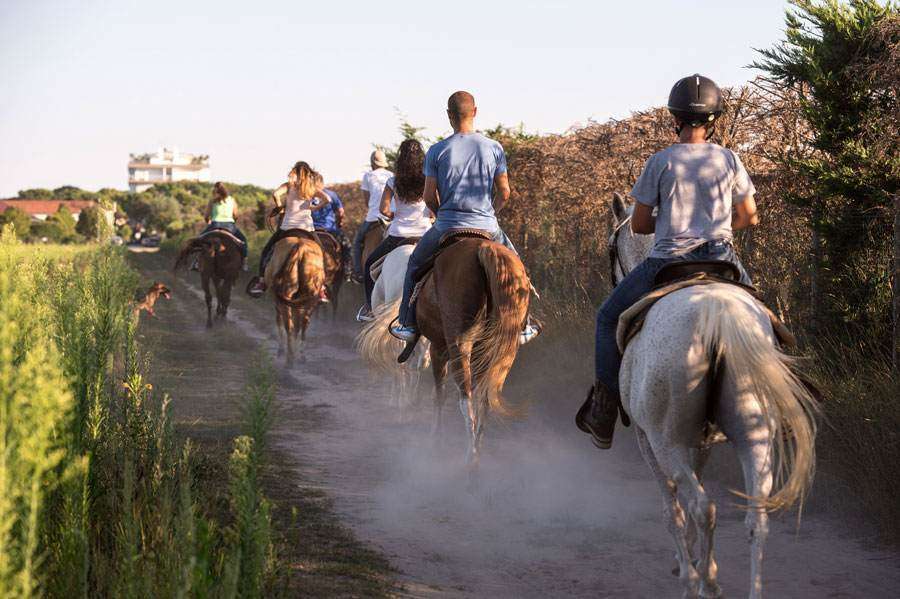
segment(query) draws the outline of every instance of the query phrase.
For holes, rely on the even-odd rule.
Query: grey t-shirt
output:
[[[744,166],[734,152],[712,143],[694,144],[678,143],[650,156],[630,195],[640,203],[657,208],[654,246],[650,256],[662,258],[684,254],[708,241],[732,239],[731,219],[733,206],[756,192]]]

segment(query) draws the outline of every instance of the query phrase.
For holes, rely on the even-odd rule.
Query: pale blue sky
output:
[[[662,104],[676,78],[699,71],[725,86],[745,82],[755,74],[744,67],[755,58],[752,48],[768,47],[782,37],[785,0],[570,1],[354,1],[92,0],[0,0],[0,78],[4,83],[0,104],[0,197],[9,197],[21,188],[73,186],[126,188],[128,154],[167,145],[210,155],[214,179],[276,186],[296,159],[308,160],[331,181],[355,180],[365,168],[372,142],[396,142],[396,106],[433,136],[448,131],[444,110],[447,95],[460,88],[473,92],[479,107],[479,127],[523,123],[531,131],[560,132],[588,120],[627,116],[631,110]]]

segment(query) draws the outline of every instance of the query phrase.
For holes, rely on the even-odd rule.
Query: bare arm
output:
[[[643,204],[639,202],[635,202],[631,222],[632,231],[637,234],[653,234],[655,231],[655,216],[652,215],[653,207]]]
[[[288,185],[285,183],[278,187],[272,194],[272,198],[277,208],[282,208],[282,203],[281,198],[287,194],[288,189]]]
[[[335,211],[335,220],[337,228],[342,228],[344,217],[345,212],[343,206]]]
[[[423,199],[427,207],[435,214],[438,212],[440,202],[437,190],[436,181],[436,177],[426,177],[423,195]]]
[[[211,222],[212,205],[214,200],[210,199],[205,210],[204,217],[206,222],[209,223]]]
[[[325,193],[321,190],[317,190],[314,194],[314,198],[321,200],[315,205],[310,201],[310,209],[312,212],[317,211],[323,208],[327,205],[331,203],[331,198]]]
[[[756,203],[753,195],[751,194],[742,201],[734,205],[732,217],[732,230],[738,230],[757,225],[759,221]]]
[[[390,205],[393,195],[393,191],[389,186],[385,186],[380,202],[380,208],[379,206],[380,213],[390,219],[393,218],[393,214],[390,209]]]
[[[236,202],[234,202],[233,205],[233,212],[232,216],[235,221],[236,223],[239,215],[238,206]]]
[[[504,173],[497,174],[494,179],[494,199],[493,203],[495,212],[500,212],[509,199],[511,194],[511,190],[507,172],[502,172]]]

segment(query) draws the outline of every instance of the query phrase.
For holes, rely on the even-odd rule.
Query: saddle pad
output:
[[[377,280],[380,275],[384,262],[393,250],[387,254],[386,254],[374,262],[370,268],[369,272],[373,281]],[[420,239],[420,237],[409,237],[403,239],[394,249],[407,245],[416,245]]]
[[[710,276],[705,273],[699,273],[694,277],[680,280],[653,290],[646,294],[621,314],[617,327],[616,339],[620,353],[623,353],[628,343],[642,328],[646,315],[652,306],[660,299],[673,292],[690,286],[716,284],[731,284],[748,292],[769,317],[777,339],[784,346],[794,347],[796,343],[796,338],[782,321],[756,296],[749,292],[747,287],[731,281],[717,277]]]
[[[229,238],[233,241],[239,246],[243,246],[244,242],[242,241],[232,233],[225,229],[213,229],[213,230],[203,233],[196,238],[199,239],[203,239],[209,236],[214,235],[223,235]]]

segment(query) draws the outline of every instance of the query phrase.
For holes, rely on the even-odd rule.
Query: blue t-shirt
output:
[[[476,228],[494,231],[499,228],[493,206],[494,177],[507,171],[506,157],[501,145],[479,133],[456,134],[431,146],[426,155],[424,166],[425,177],[435,177],[440,198],[440,204],[434,226],[441,230],[453,228]]]
[[[339,231],[336,221],[336,211],[343,207],[339,195],[335,192],[326,188],[324,191],[331,199],[331,203],[319,210],[312,212],[314,227],[318,229],[323,229],[331,231]],[[314,204],[319,202],[315,199]]]

